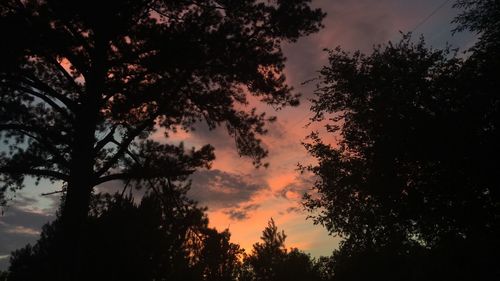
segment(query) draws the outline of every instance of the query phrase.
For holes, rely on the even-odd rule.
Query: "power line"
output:
[[[440,10],[451,0],[446,0],[437,7],[426,17],[414,27],[411,31],[412,33],[419,28],[424,24],[431,18]]]

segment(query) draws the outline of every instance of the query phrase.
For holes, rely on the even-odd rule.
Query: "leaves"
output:
[[[328,123],[327,134],[335,134],[341,140],[336,144],[327,143],[323,134],[313,133],[305,146],[319,163],[304,168],[318,176],[313,193],[306,196],[304,205],[316,214],[315,219],[331,232],[345,238],[333,257],[334,280],[357,280],[369,278],[388,280],[441,278],[476,279],[480,276],[498,276],[497,270],[486,261],[498,258],[498,250],[484,252],[480,240],[496,249],[500,223],[498,219],[500,200],[497,192],[499,181],[491,165],[499,156],[498,135],[498,59],[498,41],[488,34],[494,34],[489,25],[498,18],[486,16],[496,11],[484,9],[494,4],[490,1],[458,1],[456,5],[467,9],[456,19],[465,28],[485,32],[468,57],[460,58],[450,49],[438,50],[426,46],[423,38],[417,41],[405,34],[400,42],[375,47],[371,54],[349,53],[338,48],[329,52],[329,64],[321,70],[321,78],[313,104],[314,120]],[[458,260],[466,256],[475,258],[466,268]],[[434,267],[433,263],[441,265],[443,260],[451,260],[446,265]],[[451,252],[451,248],[461,248],[463,252]],[[475,243],[477,248],[468,248]]]
[[[162,127],[168,132],[177,128],[190,129],[198,122],[206,122],[211,129],[223,125],[235,140],[236,146],[240,154],[251,157],[257,167],[267,154],[258,137],[266,133],[265,127],[267,120],[263,114],[245,108],[248,95],[253,95],[277,108],[298,103],[298,98],[286,84],[283,72],[284,60],[280,45],[283,40],[294,41],[298,38],[319,30],[324,13],[309,7],[309,1],[273,1],[266,3],[255,1],[145,1],[67,2],[58,0],[20,1],[8,0],[0,4],[0,34],[8,43],[1,55],[0,84],[0,127],[2,139],[10,144],[10,154],[1,155],[2,172],[7,177],[18,159],[23,159],[25,168],[48,170],[58,174],[86,178],[97,178],[95,184],[108,179],[120,179],[176,176],[171,174],[153,172],[164,168],[156,165],[185,165],[169,169],[186,175],[198,167],[207,166],[212,157],[206,148],[199,152],[175,153],[179,160],[167,160],[161,151],[171,149],[160,143],[153,144],[150,138],[155,129]],[[133,153],[147,154],[146,167],[139,171]],[[94,172],[83,176],[76,176],[76,170]],[[145,149],[152,149],[156,145],[159,155]],[[65,182],[67,177],[54,177]],[[84,159],[86,155],[92,155],[92,159]],[[68,192],[74,189],[69,183]]]

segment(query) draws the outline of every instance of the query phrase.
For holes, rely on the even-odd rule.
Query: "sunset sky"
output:
[[[428,44],[440,49],[448,43],[464,50],[474,44],[475,36],[468,34],[450,35],[453,28],[451,22],[457,11],[451,8],[453,1],[433,0],[320,0],[312,3],[327,12],[323,30],[294,44],[285,45],[284,50],[287,57],[286,72],[288,84],[303,94],[301,105],[295,108],[287,108],[278,112],[263,105],[257,106],[261,110],[278,117],[277,121],[269,126],[269,133],[262,139],[269,152],[269,168],[254,168],[250,159],[238,157],[233,141],[224,130],[208,131],[201,123],[194,132],[180,132],[166,141],[161,131],[153,136],[157,140],[172,142],[184,142],[187,147],[193,146],[197,147],[209,143],[215,147],[217,157],[210,170],[202,170],[193,175],[193,187],[189,194],[203,206],[207,206],[210,224],[220,230],[229,228],[233,241],[249,251],[253,243],[257,242],[268,220],[272,217],[280,229],[287,233],[287,247],[297,247],[315,256],[329,255],[338,244],[338,238],[330,236],[321,226],[315,226],[311,220],[305,220],[309,214],[303,211],[300,202],[303,193],[311,187],[312,179],[307,175],[301,175],[297,170],[297,163],[305,164],[313,163],[300,142],[312,131],[319,129],[318,125],[305,126],[311,117],[308,99],[312,97],[314,83],[302,85],[304,81],[315,78],[319,69],[325,64],[327,55],[322,49],[340,46],[347,50],[360,50],[368,53],[373,45],[396,41],[401,37],[400,32],[414,31],[415,37],[423,33]],[[17,193],[8,205],[0,219],[0,270],[5,268],[10,251],[35,241],[42,225],[53,218],[58,205],[57,196],[40,196],[41,193],[59,190],[61,185],[43,181],[36,187],[32,181],[27,181],[25,189]]]

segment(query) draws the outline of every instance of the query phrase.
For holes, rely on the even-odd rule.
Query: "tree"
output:
[[[8,279],[8,272],[2,271],[0,271],[0,281],[7,281]]]
[[[320,211],[316,221],[325,225],[330,232],[340,234],[344,239],[336,259],[336,270],[352,274],[351,279],[334,274],[337,280],[360,280],[359,266],[365,263],[368,274],[377,280],[398,280],[410,278],[404,274],[413,273],[421,264],[427,279],[485,280],[498,278],[500,274],[491,261],[500,258],[500,220],[500,204],[499,181],[493,164],[500,156],[498,75],[500,71],[498,42],[488,41],[491,36],[484,36],[465,58],[459,58],[450,50],[437,50],[426,47],[423,39],[414,43],[407,34],[399,43],[376,47],[371,54],[365,55],[358,52],[351,54],[338,49],[329,51],[329,64],[321,70],[321,80],[312,109],[317,121],[328,120],[327,131],[341,139],[337,144],[326,143],[320,133],[313,133],[306,149],[318,160],[318,164],[306,168],[319,177],[314,186],[316,193],[308,195],[305,205],[312,211]],[[482,23],[484,18],[463,16],[457,19],[466,26],[489,33],[471,22]],[[493,11],[466,11],[465,15],[472,13],[486,15]],[[492,1],[458,1],[463,2],[493,4]],[[407,268],[397,274],[396,268]],[[395,263],[381,264],[392,259]],[[485,18],[489,27],[491,18]]]
[[[185,197],[185,189],[180,189],[159,195],[147,194],[138,205],[131,196],[95,195],[86,227],[84,245],[86,249],[85,256],[81,258],[82,278],[89,280],[191,280],[195,281],[228,280],[236,280],[235,269],[239,264],[240,247],[229,242],[230,235],[228,231],[220,233],[208,227],[208,221],[203,212],[196,204]],[[58,247],[65,247],[61,237],[61,221],[58,219],[44,226],[41,236],[35,245],[29,245],[12,253],[9,280],[59,280]],[[178,202],[173,204],[170,200]]]
[[[284,243],[286,238],[284,231],[279,232],[272,218],[263,232],[262,241],[253,245],[253,249],[251,254],[245,258],[245,265],[241,280],[267,281],[304,280],[320,280],[320,275],[310,256],[295,248],[287,250]]]
[[[279,232],[277,227],[275,224],[273,219],[271,218],[267,226],[263,231],[261,238],[262,242],[259,242],[253,245],[252,255],[248,256],[246,262],[251,265],[251,269],[255,275],[255,280],[277,280],[277,271],[279,266],[285,258],[287,253],[284,242],[286,238],[284,231]]]
[[[195,151],[151,140],[152,133],[161,128],[168,134],[178,129],[190,130],[197,121],[205,121],[210,128],[225,126],[242,155],[251,156],[258,167],[266,153],[258,137],[266,132],[265,123],[273,119],[246,107],[248,94],[278,108],[299,103],[297,97],[285,83],[283,72],[284,62],[281,46],[282,41],[292,41],[318,30],[324,14],[309,7],[309,0],[281,1],[165,1],[159,0],[67,1],[55,0],[29,1],[7,0],[0,3],[0,34],[6,43],[0,58],[0,131],[9,150],[0,153],[1,199],[5,199],[5,192],[21,188],[25,177],[45,178],[66,183],[64,207],[61,212],[62,228],[73,257],[63,259],[77,266],[83,224],[88,213],[92,189],[97,185],[112,180],[147,181],[151,179],[182,180],[198,167],[208,166],[214,155],[210,145]],[[79,270],[75,268],[67,280],[75,279]]]
[[[498,40],[500,35],[498,24],[500,21],[500,5],[498,1],[490,0],[481,0],[477,1],[469,0],[457,0],[454,7],[463,10],[455,19],[454,22],[458,24],[457,28],[454,30],[457,32],[467,30],[475,32],[480,34],[480,42],[491,44],[498,44]]]
[[[240,272],[242,255],[243,255],[244,251],[239,245],[230,242],[231,233],[227,229],[223,232],[219,232],[215,229],[206,227],[195,233],[190,246],[194,254],[192,263],[194,263],[193,270],[197,272],[200,277],[200,280],[211,281],[226,281],[239,280],[238,277]]]

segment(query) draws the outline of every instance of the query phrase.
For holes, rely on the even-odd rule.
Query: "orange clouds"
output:
[[[292,170],[293,171],[288,173],[284,174],[270,175],[269,174],[268,183],[272,191],[278,191],[285,187],[285,186],[290,184],[294,182],[296,177],[296,173]]]
[[[248,105],[239,105],[240,109],[255,107],[260,111],[279,117],[277,121],[268,125],[269,133],[262,137],[264,144],[269,151],[269,157],[265,160],[270,163],[269,168],[254,169],[249,159],[242,158],[237,154],[233,139],[222,129],[208,131],[206,127],[201,125],[194,132],[180,132],[170,135],[169,141],[178,142],[183,141],[188,146],[200,146],[210,142],[216,149],[216,158],[210,172],[205,171],[193,176],[194,191],[201,205],[207,205],[211,225],[221,229],[229,228],[232,234],[232,240],[250,251],[253,243],[257,242],[268,220],[273,217],[280,228],[288,234],[287,247],[297,247],[317,255],[329,255],[337,245],[339,240],[328,235],[323,228],[306,219],[307,214],[302,209],[300,203],[303,194],[312,187],[314,179],[297,172],[297,162],[305,165],[314,163],[314,159],[309,156],[301,143],[311,131],[324,132],[323,124],[314,124],[305,128],[313,114],[309,112],[310,103],[307,98],[312,97],[315,89],[315,82],[303,85],[302,82],[317,77],[318,71],[327,61],[323,48],[334,48],[339,45],[348,50],[360,49],[367,52],[375,45],[400,38],[399,30],[407,31],[414,27],[435,5],[435,1],[430,0],[414,1],[374,0],[344,1],[317,0],[313,4],[324,9],[329,14],[325,21],[325,29],[296,43],[284,46],[285,55],[289,58],[285,70],[288,84],[303,94],[302,104],[295,108],[286,108],[277,112],[270,107],[259,102],[257,97],[248,97]],[[338,136],[324,135],[324,141],[332,145],[337,145]],[[441,12],[448,17],[437,18],[448,26],[450,10]],[[159,131],[154,138],[161,139],[164,135]]]

